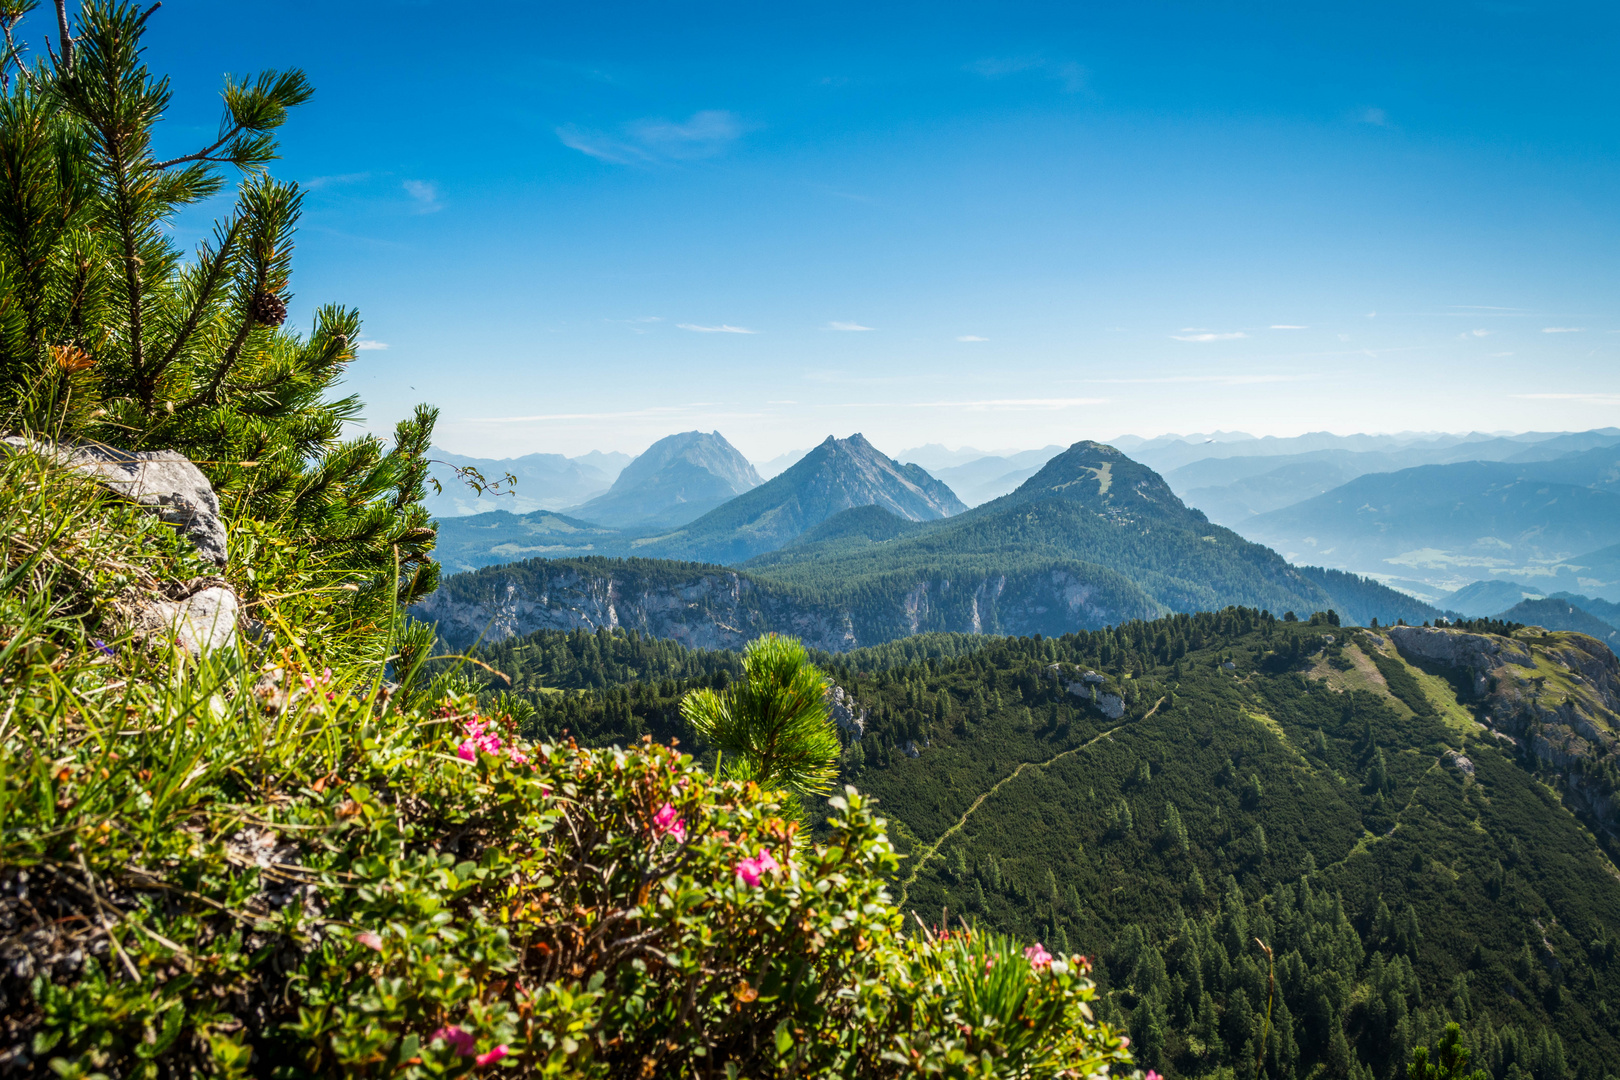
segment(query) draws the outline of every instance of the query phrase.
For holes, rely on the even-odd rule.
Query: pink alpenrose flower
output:
[[[476,1057],[475,1062],[478,1067],[483,1067],[499,1061],[509,1054],[509,1050],[507,1044],[499,1044],[489,1051]]]
[[[1154,1070],[1150,1069],[1145,1075],[1143,1080],[1163,1080],[1163,1077]]]
[[[736,864],[735,874],[751,887],[757,887],[765,874],[780,869],[780,865],[774,858],[768,848],[761,848],[758,857],[743,859]]]
[[[468,1032],[456,1025],[451,1025],[435,1030],[430,1036],[430,1042],[441,1040],[451,1049],[460,1056],[471,1056],[475,1053],[476,1041],[472,1033]]]
[[[1049,968],[1053,960],[1052,955],[1046,950],[1042,944],[1038,942],[1032,946],[1025,949],[1024,954],[1034,969],[1038,971]]]
[[[672,804],[666,802],[652,818],[652,830],[655,837],[673,836],[678,843],[684,843],[686,838],[686,827],[683,819],[679,817]]]

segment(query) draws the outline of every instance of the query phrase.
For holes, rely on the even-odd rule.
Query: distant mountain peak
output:
[[[609,491],[570,511],[587,520],[617,527],[668,527],[686,523],[734,497],[763,483],[751,464],[718,432],[689,431],[671,435],[659,440],[622,469]]]
[[[1156,471],[1132,459],[1114,446],[1083,439],[1058,454],[1004,500],[1025,501],[1055,497],[1084,503],[1106,516],[1122,519],[1151,518],[1193,522],[1206,521],[1201,512],[1188,508]]]

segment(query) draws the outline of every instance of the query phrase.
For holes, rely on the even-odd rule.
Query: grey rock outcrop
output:
[[[1492,674],[1508,664],[1533,668],[1534,662],[1528,647],[1510,638],[1429,627],[1395,626],[1387,631],[1401,652],[1452,667],[1466,668],[1474,674],[1474,693],[1480,697],[1489,691]]]
[[[864,734],[864,727],[869,712],[840,686],[830,684],[825,696],[829,716],[840,730],[844,731],[858,741]]]
[[[1102,714],[1109,719],[1116,720],[1122,718],[1125,712],[1125,705],[1123,699],[1117,695],[1111,694],[1101,694],[1096,697],[1095,705]]]
[[[1620,805],[1592,779],[1593,764],[1620,761],[1620,661],[1601,641],[1579,634],[1556,635],[1535,641],[1493,634],[1477,634],[1449,628],[1396,626],[1388,629],[1389,637],[1405,656],[1465,671],[1472,675],[1473,701],[1493,736],[1510,741],[1539,760],[1544,767],[1561,772],[1570,795],[1608,829],[1620,833]],[[1458,756],[1453,763],[1466,774],[1473,764]]]
[[[21,437],[8,437],[0,441],[13,448],[26,450],[88,476],[119,495],[149,509],[192,541],[200,554],[222,567],[227,562],[227,541],[218,501],[209,481],[186,456],[172,451],[127,452],[100,444],[55,443]]]
[[[194,656],[231,646],[235,642],[239,605],[236,594],[226,585],[210,585],[178,600],[146,598],[136,607],[131,629],[150,639],[169,639]]]

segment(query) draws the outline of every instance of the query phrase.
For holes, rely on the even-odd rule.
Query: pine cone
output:
[[[285,321],[287,314],[286,303],[272,292],[257,292],[250,302],[250,315],[255,322],[271,326],[279,326]]]

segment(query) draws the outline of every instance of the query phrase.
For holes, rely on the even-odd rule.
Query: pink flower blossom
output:
[[[1052,955],[1046,950],[1042,944],[1038,942],[1032,946],[1025,949],[1024,954],[1034,969],[1039,971],[1050,967],[1053,960]]]
[[[516,745],[508,745],[500,738],[496,725],[475,715],[464,723],[464,731],[467,736],[457,747],[458,756],[465,761],[476,761],[479,752],[497,755],[505,754],[511,763],[520,765],[530,763],[530,757]]]
[[[483,1067],[499,1061],[508,1055],[509,1051],[507,1044],[499,1044],[489,1051],[476,1057],[475,1061],[478,1067]]]
[[[683,819],[679,817],[672,804],[666,802],[652,818],[652,830],[655,837],[673,836],[678,843],[684,843],[686,838],[686,827]]]
[[[476,1041],[473,1035],[456,1025],[451,1025],[435,1030],[430,1036],[430,1042],[440,1040],[460,1056],[472,1056],[475,1052]]]
[[[1163,1080],[1162,1076],[1155,1071],[1156,1070],[1149,1069],[1144,1078],[1144,1080]]]
[[[369,931],[365,931],[356,935],[355,940],[360,944],[375,951],[381,952],[383,947],[382,940],[379,935],[374,932]]]
[[[761,848],[758,857],[743,859],[736,864],[735,874],[751,887],[758,886],[763,876],[767,873],[780,869],[780,865],[774,858],[768,848]]]

